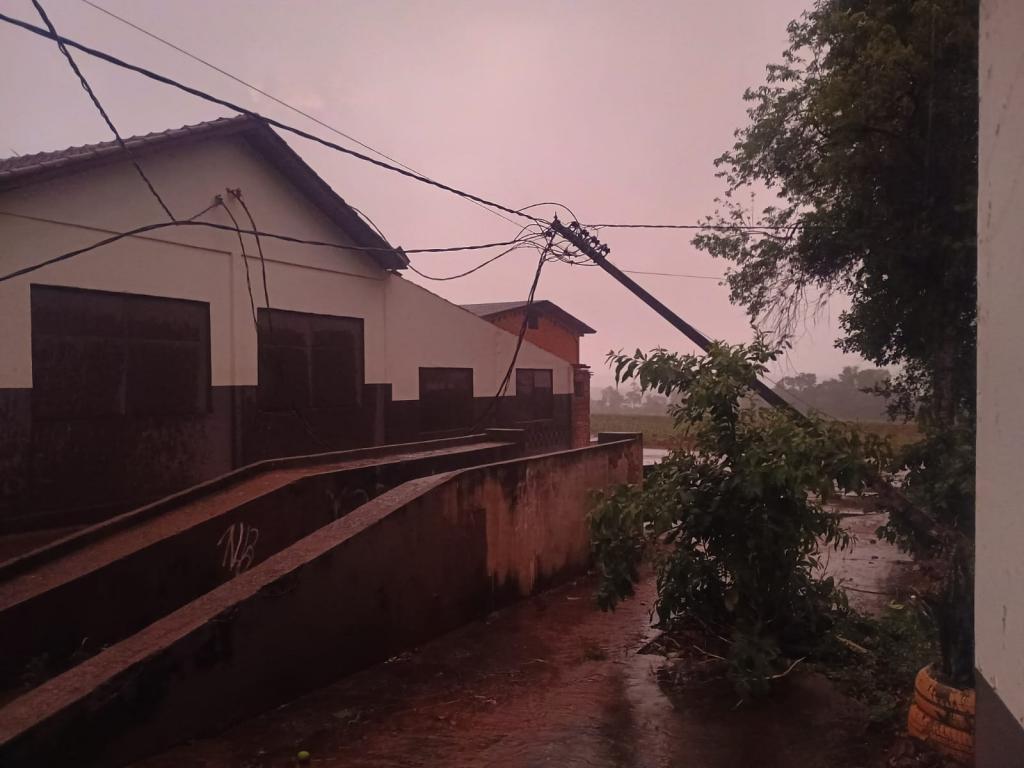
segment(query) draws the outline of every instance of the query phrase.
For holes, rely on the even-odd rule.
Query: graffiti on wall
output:
[[[230,525],[217,542],[217,549],[223,548],[222,566],[236,576],[248,569],[252,564],[254,557],[254,548],[259,538],[259,529],[241,522]]]

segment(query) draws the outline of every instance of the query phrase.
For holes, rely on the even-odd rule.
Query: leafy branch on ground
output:
[[[752,384],[782,351],[759,338],[749,345],[714,344],[705,357],[658,351],[609,355],[619,380],[637,379],[641,388],[678,399],[670,410],[677,427],[693,442],[693,451],[674,451],[651,471],[642,488],[622,486],[603,495],[591,516],[591,541],[601,579],[598,596],[601,607],[611,608],[631,594],[644,556],[652,556],[657,572],[657,613],[664,627],[693,618],[729,639],[729,674],[741,695],[763,693],[794,659],[810,655],[847,611],[845,597],[831,578],[820,576],[822,551],[848,547],[850,537],[824,505],[838,493],[862,493],[889,459],[887,444],[848,425],[782,410],[747,408]]]

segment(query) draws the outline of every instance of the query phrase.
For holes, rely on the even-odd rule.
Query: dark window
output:
[[[31,292],[33,387],[33,411],[40,420],[81,419],[126,416],[153,417],[197,415],[210,409],[209,305],[203,302],[81,289],[32,285]]]
[[[423,432],[443,431],[470,427],[473,422],[473,370],[469,368],[419,368],[420,415],[420,427]]]
[[[537,314],[531,310],[527,310],[527,325],[528,329],[539,329],[539,318]]]
[[[359,319],[276,310],[259,309],[258,370],[260,407],[267,411],[285,411],[334,408],[360,403],[363,380],[363,321]]]
[[[553,418],[553,374],[551,369],[516,369],[516,401],[520,419],[525,421],[538,420],[544,420]]]

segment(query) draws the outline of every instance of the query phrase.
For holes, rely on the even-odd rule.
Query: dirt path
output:
[[[663,657],[636,653],[653,635],[647,615],[654,595],[652,579],[645,580],[636,596],[611,614],[600,612],[593,603],[593,583],[586,580],[546,593],[444,637],[414,652],[343,680],[211,738],[194,741],[139,764],[148,768],[227,766],[250,768],[295,765],[298,750],[309,750],[313,766],[379,767],[384,766],[691,766],[695,768],[818,768],[846,768],[878,764],[879,747],[865,737],[861,712],[816,674],[792,674],[768,705],[738,705],[730,686],[723,679],[686,687],[685,693],[659,683]]]

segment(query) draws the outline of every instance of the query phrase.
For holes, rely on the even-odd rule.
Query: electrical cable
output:
[[[128,147],[106,111],[72,56],[56,31],[55,27],[38,0],[32,0],[34,6],[56,42],[59,50],[64,56],[85,91],[113,134],[121,149],[128,155],[138,174],[154,197],[170,219],[175,220],[174,216],[145,173],[134,154]]]
[[[148,30],[89,0],[80,0],[85,4],[180,53],[210,69],[226,77],[329,130],[338,135],[413,173],[421,173],[414,168],[408,165],[301,109],[212,63],[184,48]],[[470,202],[514,225],[517,223],[503,214],[476,201]],[[369,222],[369,218],[360,213]]]
[[[479,418],[471,431],[475,432],[495,414],[500,407],[500,399],[506,394],[528,328],[530,309],[533,304],[542,269],[548,257],[554,237],[552,232],[548,237],[548,242],[542,250],[524,309],[523,319],[511,360],[499,387],[484,413]]]
[[[269,296],[268,284],[264,254],[258,228],[249,208],[242,197],[242,193],[240,188],[226,190],[241,204],[251,224],[258,250],[261,268],[266,307],[268,311],[268,321],[271,307]]]
[[[673,273],[652,271],[634,270],[623,269],[622,271],[629,274],[672,277],[681,278],[712,280],[721,281],[725,279],[725,276],[700,275],[695,274]]]
[[[816,228],[827,229],[831,228],[797,223],[784,225],[770,225],[766,224],[758,225],[696,224],[656,224],[634,223],[603,223],[582,225],[588,229],[640,229],[693,230],[744,231],[770,230],[774,231],[794,229],[811,229]]]
[[[422,278],[433,281],[441,282],[453,280],[468,276],[494,262],[513,251],[533,245],[531,241],[523,240],[504,251],[465,271],[457,274],[446,276],[434,276],[426,274],[416,268],[413,264],[409,263],[409,269]]]
[[[501,211],[539,223],[547,223],[537,217],[437,181],[387,162],[376,159],[270,117],[265,116],[222,98],[213,95],[142,67],[125,61],[117,57],[90,47],[73,40],[4,14],[0,13],[0,20],[46,38],[56,40],[94,57],[128,70],[135,72],[155,81],[174,87],[184,92],[239,113],[258,119],[269,125],[330,148],[384,169],[446,191],[457,196],[477,202]]]
[[[247,255],[241,229],[236,218],[224,201],[222,196],[218,195],[216,199],[218,203],[225,211],[232,221],[234,225],[239,241],[240,249],[245,272],[246,284],[249,297],[254,325],[258,330],[258,317],[253,292]]]
[[[195,220],[219,204],[216,201],[202,211],[186,220],[171,221],[145,225],[111,235],[89,245],[72,250],[19,269],[5,275],[0,275],[0,283],[38,270],[56,263],[67,260],[126,238],[170,227],[203,227],[232,232],[236,231],[235,227],[223,224]],[[317,240],[300,238],[282,234],[244,229],[239,228],[240,233],[300,244],[350,251],[376,253],[400,250],[382,247],[353,246]],[[444,253],[486,249],[513,245],[524,240],[447,247],[401,250],[406,254],[429,253]],[[20,215],[5,211],[0,211],[0,215]]]

